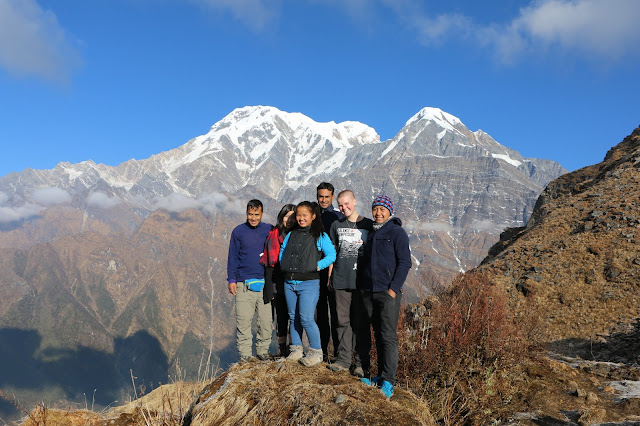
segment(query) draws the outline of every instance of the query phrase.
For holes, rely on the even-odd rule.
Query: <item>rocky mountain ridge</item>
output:
[[[540,196],[527,226],[506,230],[477,270],[489,272],[511,295],[514,306],[518,309],[536,310],[539,314],[542,339],[556,343],[577,344],[581,341],[602,342],[619,327],[632,323],[640,317],[640,247],[638,243],[640,228],[640,127],[609,151],[602,162],[562,176],[550,183]]]

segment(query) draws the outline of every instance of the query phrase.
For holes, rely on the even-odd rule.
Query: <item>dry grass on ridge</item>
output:
[[[377,388],[365,386],[347,372],[335,373],[327,369],[325,363],[309,368],[296,363],[283,361],[271,362],[252,362],[234,365],[224,374],[207,386],[194,408],[191,425],[280,424],[310,424],[325,425],[374,424],[430,425],[434,423],[426,404],[411,393],[398,388],[391,399],[387,400]],[[338,395],[344,395],[344,402],[336,403]]]
[[[204,386],[203,382],[199,383],[176,382],[176,383],[164,385],[141,397],[124,405],[100,413],[88,410],[69,410],[49,408],[43,403],[39,404],[27,417],[21,425],[25,426],[48,425],[65,426],[106,425],[112,426],[139,425],[151,426],[158,425],[170,426],[182,424],[182,420],[189,408]]]

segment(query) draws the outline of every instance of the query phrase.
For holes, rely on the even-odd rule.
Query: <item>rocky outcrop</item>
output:
[[[281,360],[276,362],[256,362],[237,364],[205,387],[185,417],[184,425],[282,424],[352,424],[356,425],[387,424],[431,425],[435,424],[425,403],[409,392],[398,388],[390,400],[386,399],[379,389],[365,385],[347,372],[336,374],[322,365],[310,368]]]

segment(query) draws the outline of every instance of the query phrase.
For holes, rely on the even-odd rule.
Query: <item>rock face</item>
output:
[[[227,293],[225,284],[228,237],[233,227],[244,221],[246,200],[259,197],[266,205],[266,219],[272,221],[282,204],[314,198],[317,183],[330,180],[338,190],[353,189],[360,202],[360,212],[369,216],[369,201],[382,192],[391,196],[410,235],[414,265],[407,288],[410,299],[430,290],[424,281],[446,283],[453,275],[477,265],[504,227],[524,226],[544,185],[566,171],[555,161],[526,159],[481,131],[471,132],[455,117],[435,108],[424,108],[408,121],[393,139],[383,142],[372,128],[358,122],[318,123],[301,114],[283,112],[271,107],[248,107],[235,110],[204,134],[177,148],[142,160],[131,160],[114,167],[87,161],[78,164],[62,163],[52,170],[29,170],[0,177],[0,338],[9,343],[17,335],[29,343],[22,354],[10,353],[0,344],[0,359],[31,360],[25,367],[48,374],[55,365],[48,363],[54,357],[70,362],[98,355],[109,362],[117,358],[119,371],[110,373],[113,382],[126,380],[131,368],[147,386],[166,380],[168,367],[179,364],[192,378],[204,364],[225,366],[236,358],[233,342],[233,300]],[[160,346],[164,355],[143,374],[140,359],[149,344]],[[67,386],[61,395],[70,399],[94,389],[87,378],[84,388]],[[79,375],[88,378],[105,370],[89,362],[81,364]],[[0,386],[20,387],[20,380],[8,381],[0,370]],[[107,404],[116,396],[110,391],[101,396]],[[59,383],[59,377],[50,377],[50,383]]]
[[[640,163],[640,127],[622,142],[610,150],[602,162],[562,176],[549,184],[538,199],[531,218],[526,226],[505,231],[477,270],[489,274],[509,291],[514,305],[520,310],[533,310],[540,319],[539,329],[543,340],[575,345],[582,341],[597,343],[640,316]]]

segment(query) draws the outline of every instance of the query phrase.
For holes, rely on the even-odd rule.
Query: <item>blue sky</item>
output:
[[[37,169],[51,168],[61,161],[78,162],[90,159],[113,166],[132,158],[140,159],[176,147],[201,134],[235,108],[250,105],[270,105],[289,112],[300,112],[317,121],[362,121],[377,130],[383,141],[394,136],[411,116],[426,106],[437,107],[460,118],[473,131],[482,129],[504,145],[520,151],[523,156],[553,159],[571,171],[601,161],[608,150],[640,124],[640,0],[445,1],[409,0],[0,0],[0,176],[29,167]]]

